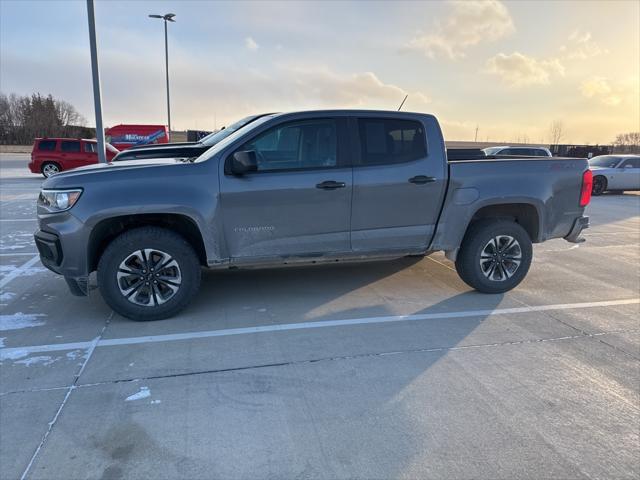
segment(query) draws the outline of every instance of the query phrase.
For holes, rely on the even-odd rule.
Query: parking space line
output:
[[[508,315],[537,312],[592,308],[640,304],[640,298],[624,299],[592,302],[530,306],[489,310],[476,310],[409,315],[358,318],[341,320],[330,320],[282,324],[276,324],[250,327],[203,331],[158,335],[109,339],[102,339],[97,343],[96,347],[120,346],[177,341],[248,334],[309,329],[403,322],[478,317],[487,317],[501,315]],[[90,348],[92,342],[67,343],[5,348],[0,348],[0,359],[8,359],[18,354],[84,349]]]
[[[4,287],[13,280],[21,275],[26,270],[35,264],[40,258],[38,254],[31,259],[19,267],[15,269],[0,281],[0,288]]]
[[[22,256],[27,256],[40,255],[36,252],[15,252],[11,253],[4,253],[0,254],[0,257]]]
[[[37,221],[37,218],[28,218],[24,219],[0,219],[0,222],[30,222]]]

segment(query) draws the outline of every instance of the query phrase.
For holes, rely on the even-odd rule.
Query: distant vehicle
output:
[[[40,173],[47,178],[54,174],[64,171],[79,167],[98,163],[97,146],[97,141],[88,139],[50,138],[36,138],[33,147],[31,155],[31,160],[28,166],[29,170],[33,173]],[[120,152],[110,144],[106,144],[106,157],[109,162]]]
[[[484,148],[483,150],[487,156],[501,155],[516,156],[530,156],[551,157],[552,155],[549,149],[544,147],[525,147],[503,146],[497,146],[493,147]]]
[[[121,151],[137,146],[147,146],[153,144],[167,144],[169,141],[169,132],[167,127],[163,125],[147,125],[122,124],[106,129],[105,134],[110,137],[109,142]]]
[[[473,148],[447,148],[446,152],[448,161],[458,161],[476,159],[481,159],[486,157],[487,155],[484,150]]]
[[[439,123],[433,115],[403,112],[333,110],[266,115],[213,146],[192,163],[164,158],[93,166],[54,176],[43,183],[37,206],[39,229],[34,238],[44,266],[63,276],[74,295],[87,295],[90,272],[96,271],[99,289],[110,308],[131,319],[148,320],[171,317],[190,304],[199,288],[202,266],[219,269],[389,259],[444,250],[464,282],[479,291],[493,294],[509,291],[523,281],[532,260],[532,244],[558,237],[576,243],[589,218],[582,214],[591,197],[591,174],[586,159],[507,158],[448,162]]]
[[[589,166],[593,173],[593,180],[592,195],[600,195],[607,191],[640,190],[640,155],[603,155],[591,158],[589,161]]]
[[[204,137],[197,142],[186,142],[163,144],[136,146],[122,152],[114,158],[114,161],[137,160],[153,158],[176,158],[185,160],[189,159],[196,158],[217,143],[243,127],[260,118],[272,114],[267,113],[256,115],[248,116],[217,132],[212,133]]]

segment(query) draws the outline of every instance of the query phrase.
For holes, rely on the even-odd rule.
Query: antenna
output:
[[[398,111],[400,111],[406,100],[408,98],[408,94],[406,94],[403,100],[398,108]]]

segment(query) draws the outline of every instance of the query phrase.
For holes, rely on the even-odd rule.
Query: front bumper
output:
[[[62,273],[60,267],[63,260],[63,253],[59,237],[57,235],[39,230],[34,234],[34,238],[36,246],[40,255],[40,258],[43,265],[56,273]]]
[[[584,229],[589,228],[589,216],[581,216],[575,220],[571,229],[568,235],[563,238],[572,243],[581,243],[586,240],[582,237],[579,236]]]

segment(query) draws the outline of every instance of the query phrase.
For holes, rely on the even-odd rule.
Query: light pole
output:
[[[167,22],[175,22],[174,18],[176,14],[170,13],[164,15],[150,14],[149,17],[152,18],[162,19],[164,22],[165,50],[165,60],[166,82],[167,105],[168,125],[169,135],[171,135],[171,126],[170,103],[169,83],[168,60],[168,43],[167,26]]]
[[[98,159],[100,163],[106,163],[105,137],[102,119],[102,102],[100,84],[99,70],[97,52],[97,45],[95,25],[95,21],[94,4],[93,0],[87,0],[87,8],[89,32],[92,73],[94,104],[96,121],[96,135],[98,152]]]

